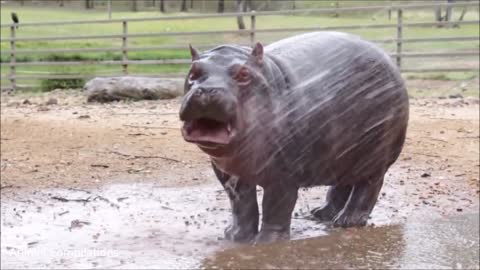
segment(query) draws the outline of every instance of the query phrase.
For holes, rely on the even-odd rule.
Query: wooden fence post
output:
[[[10,80],[13,92],[14,91],[15,91],[17,87],[16,82],[16,39],[15,41],[16,33],[16,29],[17,25],[13,25],[10,27],[11,33],[11,39],[10,43],[11,47],[10,56]]]
[[[250,41],[252,45],[255,43],[255,37],[256,23],[256,19],[255,10],[252,10],[251,13],[251,28],[250,37]]]
[[[128,41],[127,37],[128,33],[127,21],[125,19],[122,23],[123,27],[122,46],[122,62],[123,74],[126,75],[128,74],[128,63],[127,65],[128,57],[128,48],[127,50],[128,45]]]
[[[401,64],[402,56],[401,58],[402,51],[403,25],[403,12],[401,8],[400,7],[397,11],[397,33],[396,52],[397,56],[396,57],[396,63],[399,70],[401,69]]]

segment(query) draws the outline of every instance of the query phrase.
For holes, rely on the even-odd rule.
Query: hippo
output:
[[[227,192],[231,206],[232,221],[225,231],[225,237],[232,241],[256,243],[271,242],[290,238],[291,219],[300,187],[329,186],[324,204],[311,210],[312,217],[337,227],[365,226],[377,200],[387,170],[397,159],[404,145],[409,115],[408,95],[399,71],[390,58],[381,48],[354,35],[339,32],[323,31],[293,36],[265,46],[258,42],[254,46],[220,45],[201,54],[190,45],[192,63],[185,81],[185,92],[178,115],[183,124],[180,130],[185,141],[196,144],[210,158],[214,173]],[[259,230],[259,213],[256,190],[258,185],[263,189],[261,226]]]

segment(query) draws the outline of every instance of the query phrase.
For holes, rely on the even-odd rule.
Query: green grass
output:
[[[443,73],[418,73],[414,74],[410,73],[404,74],[404,78],[408,80],[413,79],[433,80],[450,81],[464,81],[473,79],[478,76],[478,72],[447,72]]]
[[[83,87],[85,83],[84,79],[71,78],[73,79],[45,79],[41,80],[40,87],[40,88],[42,92],[46,92],[51,91],[57,89],[78,89]]]
[[[225,34],[227,35],[216,34],[207,36],[155,37],[129,39],[129,47],[144,47],[168,45],[180,45],[186,48],[177,50],[138,51],[127,53],[130,60],[156,59],[186,59],[190,57],[187,48],[189,43],[198,46],[202,44],[249,43],[249,35]],[[257,29],[278,28],[340,26],[345,25],[396,24],[395,13],[390,21],[385,11],[366,14],[352,13],[333,18],[331,14],[314,14],[298,16],[265,16],[257,18]],[[212,18],[208,19],[159,21],[128,23],[128,33],[149,33],[187,31],[200,31],[233,30],[237,29],[236,18]],[[106,12],[47,8],[17,7],[1,7],[1,24],[10,23],[10,13],[14,10],[20,17],[22,22],[65,21],[106,19]],[[32,37],[53,36],[122,34],[121,23],[108,24],[22,27],[17,32],[17,37]],[[17,42],[17,49],[97,48],[121,48],[121,39],[100,39],[59,41]],[[19,54],[16,61],[72,61],[95,60],[120,60],[121,56],[120,52],[79,53]],[[27,66],[17,68],[17,74],[48,73],[115,74],[121,73],[121,66],[96,65],[79,67],[73,66],[68,68]],[[412,38],[471,36],[478,36],[480,29],[478,25],[463,25],[459,28],[405,28],[404,38]],[[453,41],[436,43],[413,43],[404,45],[404,51],[437,51],[456,51],[477,50],[480,45],[479,41]],[[131,73],[171,74],[187,72],[187,65],[133,65],[128,67]],[[395,28],[390,29],[363,29],[348,31],[368,39],[390,39],[396,37]],[[417,11],[404,11],[405,22],[433,22],[433,12]],[[114,19],[166,16],[158,12],[114,12]],[[440,59],[405,59],[405,66],[435,67]],[[294,34],[282,31],[282,33],[257,34],[257,40],[269,43]],[[470,8],[464,20],[479,20],[479,15],[477,9]],[[8,28],[1,28],[1,38],[8,38],[10,33]],[[389,52],[394,52],[395,44],[386,44],[382,47]],[[315,2],[299,1],[301,8],[307,8]],[[10,43],[0,42],[1,51],[9,50]],[[6,54],[1,54],[1,62],[8,62],[10,57]],[[9,67],[2,67],[1,75],[9,74]],[[38,80],[22,80],[21,83],[38,83]],[[181,13],[169,13],[168,16],[186,15]],[[250,20],[246,16],[245,20],[248,29]],[[325,2],[318,6],[330,4],[329,0]],[[466,57],[466,61],[475,61],[470,58]],[[352,3],[344,3],[344,5],[355,5]],[[454,63],[461,64],[461,59]],[[453,17],[458,18],[458,12]]]

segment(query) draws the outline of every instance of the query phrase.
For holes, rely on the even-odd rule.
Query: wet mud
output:
[[[223,230],[228,224],[230,216],[228,198],[218,185],[210,184],[191,187],[167,188],[151,183],[137,184],[115,184],[96,189],[56,189],[36,191],[3,192],[2,197],[2,216],[1,235],[3,268],[192,268],[285,268],[406,267],[419,266],[427,268],[449,267],[458,265],[473,266],[478,255],[478,213],[449,219],[424,210],[420,212],[411,207],[392,203],[402,201],[401,196],[388,200],[380,200],[367,228],[346,230],[334,229],[328,224],[321,224],[311,218],[309,210],[323,203],[325,188],[316,188],[302,191],[294,213],[292,225],[292,237],[293,241],[254,247],[237,245],[223,239]],[[392,207],[403,210],[391,212]],[[259,189],[258,194],[260,199],[263,191]]]

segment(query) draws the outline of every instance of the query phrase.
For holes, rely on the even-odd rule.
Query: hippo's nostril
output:
[[[200,96],[204,94],[205,92],[204,88],[198,88],[194,90],[193,95],[196,96]]]

